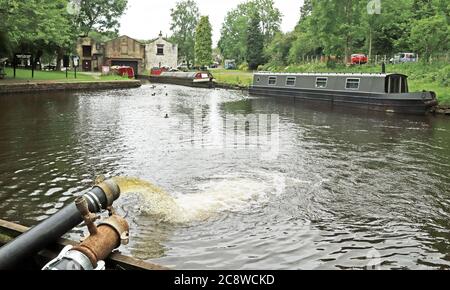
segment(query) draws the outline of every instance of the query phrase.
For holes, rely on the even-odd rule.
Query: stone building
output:
[[[142,74],[145,69],[145,45],[138,41],[127,36],[121,36],[117,38],[109,41],[104,44],[104,65],[111,66],[129,66],[134,68],[135,74]]]
[[[145,51],[145,55],[146,69],[149,70],[156,67],[160,68],[161,67],[178,68],[178,46],[168,41],[167,39],[163,38],[162,33],[160,33],[158,38],[153,40],[146,44]]]
[[[77,42],[77,55],[80,56],[80,66],[83,71],[91,72],[92,71],[100,71],[103,64],[103,47],[100,43],[96,43],[92,38],[88,37],[79,38]]]
[[[158,38],[149,42],[147,45],[139,41],[124,35],[108,41],[104,43],[98,43],[93,39],[89,37],[79,38],[77,42],[77,53],[80,57],[80,66],[83,71],[93,72],[102,72],[102,66],[128,66],[133,67],[136,75],[143,74],[145,70],[150,70],[155,67],[162,67],[177,68],[178,64],[178,46],[168,41],[160,34]]]

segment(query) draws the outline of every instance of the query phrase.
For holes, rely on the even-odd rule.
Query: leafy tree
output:
[[[33,0],[25,1],[11,0],[7,1],[3,0],[7,3],[7,14],[4,20],[3,28],[6,32],[8,41],[13,49],[27,50],[31,52],[35,52],[44,48],[56,46],[68,46],[72,43],[74,36],[74,31],[68,16],[66,8],[67,4],[67,0]]]
[[[360,28],[361,13],[366,12],[367,1],[359,0],[340,0],[328,1],[312,0],[313,9],[312,14],[312,26],[314,34],[317,35],[321,43],[325,49],[325,54],[333,54],[339,56],[345,56],[345,59],[348,61],[353,51],[354,42],[364,38],[364,30]]]
[[[119,36],[118,32],[114,31],[99,32],[97,31],[92,31],[87,35],[90,37],[95,41],[98,43],[103,43],[115,38],[116,38]]]
[[[76,15],[74,24],[77,28],[79,30],[80,36],[88,36],[89,32],[94,30],[100,32],[111,31],[115,31],[117,32],[120,25],[119,21],[120,17],[126,11],[128,0],[72,0],[73,4],[79,6],[78,14]]]
[[[308,18],[307,17],[311,15],[313,7],[312,6],[312,1],[310,0],[304,0],[304,2],[300,9],[300,19],[299,23],[300,23]]]
[[[249,4],[259,13],[261,24],[260,22],[262,34],[264,35],[264,44],[267,45],[271,42],[276,33],[280,32],[280,27],[282,19],[282,14],[279,9],[275,7],[273,0],[255,0]]]
[[[195,45],[195,33],[198,23],[200,15],[199,14],[199,10],[195,1],[193,0],[183,0],[176,3],[176,7],[171,9],[171,16],[172,20],[171,25],[171,30],[173,34],[171,38],[173,42],[178,44],[179,51],[179,55],[187,62],[188,66],[194,62],[195,54],[194,55]]]
[[[433,0],[414,0],[412,4],[412,13],[414,18],[418,20],[431,17],[435,14],[435,10],[433,4]]]
[[[195,56],[196,64],[202,67],[210,65],[212,61],[212,28],[208,16],[202,16],[196,30],[195,47]]]
[[[260,27],[261,19],[259,14],[256,10],[251,16],[247,31],[247,57],[246,59],[250,70],[254,70],[258,68],[259,65],[263,63],[264,38],[263,34]]]
[[[275,65],[284,65],[288,64],[289,60],[289,55],[293,40],[296,40],[294,36],[294,32],[284,34],[280,32],[275,35],[272,41],[265,50],[266,59],[270,59],[270,62]]]
[[[271,42],[274,36],[280,31],[280,27],[282,15],[280,11],[274,5],[273,0],[254,0],[239,4],[236,8],[228,12],[221,29],[221,37],[219,43],[219,47],[225,58],[229,58],[236,59],[240,63],[245,61],[247,53],[247,27],[251,16],[254,12],[258,12],[260,16],[260,28],[263,35],[263,43],[266,48]]]
[[[415,22],[413,27],[411,31],[411,41],[415,50],[423,55],[423,59],[428,60],[433,53],[437,53],[445,51],[449,48],[448,44],[450,40],[449,33],[449,28],[446,20],[444,16],[440,15],[435,16],[421,19]]]
[[[227,14],[221,30],[221,37],[218,45],[225,59],[236,59],[237,62],[240,63],[244,62],[246,58],[247,44],[247,28],[248,24],[249,16],[251,12],[251,6],[247,3],[239,4],[236,9],[231,10]]]

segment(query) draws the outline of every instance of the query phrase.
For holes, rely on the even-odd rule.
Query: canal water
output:
[[[92,186],[92,180],[100,174],[116,178],[125,192],[117,204],[118,211],[125,215],[131,226],[131,243],[120,251],[135,257],[179,269],[450,269],[450,120],[445,118],[374,114],[324,106],[305,105],[289,99],[256,98],[239,91],[197,89],[169,85],[145,86],[137,89],[94,92],[44,93],[29,95],[0,96],[0,218],[31,226],[53,214]],[[79,228],[69,235],[74,238],[81,236]]]

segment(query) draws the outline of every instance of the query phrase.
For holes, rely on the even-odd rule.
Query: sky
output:
[[[128,8],[125,15],[121,19],[121,23],[120,34],[129,36],[136,39],[144,40],[156,38],[161,30],[164,36],[170,36],[170,24],[171,20],[170,13],[170,9],[175,7],[177,0],[164,0],[160,1],[152,0],[128,0]],[[244,0],[196,0],[201,14],[209,16],[213,29],[213,42],[215,46],[220,38],[220,30],[224,19],[228,11],[236,7],[240,3],[247,2]],[[304,0],[274,0],[276,7],[280,10],[283,15],[282,30],[285,32],[293,30],[299,19],[300,15],[300,8]]]

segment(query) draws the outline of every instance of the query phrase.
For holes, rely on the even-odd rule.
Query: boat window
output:
[[[348,80],[347,78],[346,85],[346,89],[349,89],[358,90],[360,85],[360,79],[353,78],[349,78]]]
[[[328,78],[316,78],[316,88],[326,88],[327,86],[327,84]]]
[[[286,81],[286,86],[295,86],[296,82],[296,77],[288,77]]]
[[[269,77],[268,84],[271,85],[276,85],[277,77]]]

